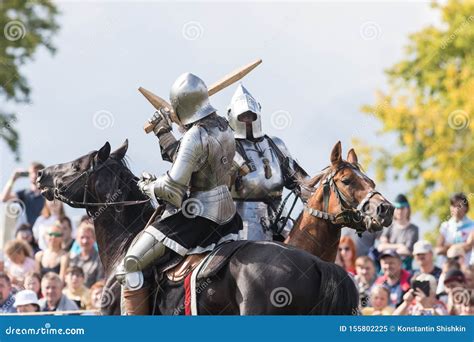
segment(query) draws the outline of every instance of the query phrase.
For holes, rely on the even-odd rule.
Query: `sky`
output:
[[[142,86],[167,99],[171,85],[180,74],[189,71],[199,76],[209,85],[235,69],[258,58],[264,62],[241,81],[261,104],[263,128],[266,134],[282,138],[293,155],[311,175],[328,165],[331,149],[339,139],[342,143],[344,157],[355,137],[369,143],[389,147],[393,140],[389,137],[377,135],[378,121],[359,112],[362,105],[374,103],[376,89],[386,89],[385,70],[403,57],[403,47],[408,43],[408,35],[438,21],[437,13],[430,8],[429,2],[286,2],[205,2],[179,3],[148,1],[92,1],[86,2],[58,1],[60,31],[53,41],[58,51],[53,57],[46,50],[39,50],[34,61],[22,69],[32,88],[31,105],[11,107],[19,111],[18,129],[21,135],[21,163],[16,163],[4,143],[0,143],[0,180],[2,187],[16,167],[26,167],[30,161],[37,160],[47,165],[69,161],[99,148],[108,140],[115,150],[127,137],[129,141],[128,158],[135,174],[147,171],[160,175],[170,165],[161,160],[156,137],[144,134],[143,125],[155,110],[136,89]],[[224,116],[236,84],[212,96],[211,102]],[[391,200],[408,185],[401,183],[378,184],[378,189]],[[423,231],[434,227],[414,216]],[[76,220],[84,211],[69,209],[68,213]],[[17,188],[25,187],[26,181],[18,181]],[[369,168],[368,175],[375,176]]]

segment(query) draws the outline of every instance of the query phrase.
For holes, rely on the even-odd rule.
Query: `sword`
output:
[[[260,64],[263,62],[259,59],[231,72],[213,84],[208,89],[209,96],[211,96],[241,79],[245,76]],[[156,110],[162,111],[170,117],[173,122],[179,123],[179,119],[171,106],[167,101],[143,87],[139,87],[139,91],[153,106]],[[144,126],[146,134],[150,133],[158,122],[147,121]]]

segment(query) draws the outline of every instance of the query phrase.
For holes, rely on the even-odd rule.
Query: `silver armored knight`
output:
[[[152,119],[159,122],[155,127],[155,133],[160,140],[163,157],[173,163],[168,172],[157,178],[145,173],[138,183],[139,188],[151,198],[166,203],[166,209],[163,215],[138,235],[127,252],[122,264],[117,273],[117,278],[123,283],[124,303],[127,313],[146,313],[147,309],[138,309],[136,303],[142,301],[149,294],[144,282],[143,270],[165,254],[167,248],[183,256],[187,254],[199,253],[213,249],[215,245],[228,240],[236,240],[242,227],[241,219],[236,213],[236,209],[229,190],[229,175],[235,152],[235,141],[227,120],[217,115],[215,108],[209,103],[207,87],[201,79],[191,73],[185,73],[176,80],[171,89],[170,98],[174,113],[172,120],[182,128],[184,134],[178,142],[171,133],[172,128],[168,113],[159,110]]]
[[[287,236],[292,227],[292,221],[284,218],[285,214],[280,208],[283,192],[285,187],[295,192],[304,202],[310,194],[307,189],[300,186],[298,180],[309,177],[306,173],[291,156],[285,144],[280,138],[267,136],[262,132],[261,115],[261,106],[243,85],[239,84],[233,96],[227,113],[229,123],[234,132],[236,143],[236,155],[233,166],[234,174],[231,191],[238,213],[242,216],[243,226],[240,238],[247,240],[270,240]]]

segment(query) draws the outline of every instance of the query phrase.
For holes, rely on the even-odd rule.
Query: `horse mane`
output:
[[[101,234],[105,240],[109,248],[105,251],[108,265],[104,265],[110,270],[116,263],[120,261],[135,237],[144,227],[150,216],[153,211],[153,207],[150,202],[119,208],[112,206],[108,207],[100,213],[95,220],[97,226],[101,226]],[[143,200],[148,198],[139,190],[137,183],[138,177],[136,177],[130,169],[127,156],[119,160],[111,157],[106,161],[111,170],[115,171],[115,179],[110,182],[110,189],[108,195],[116,193],[120,190],[120,196],[113,198],[113,201]],[[97,207],[96,211],[102,210]]]

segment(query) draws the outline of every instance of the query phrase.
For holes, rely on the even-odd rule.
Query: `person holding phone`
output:
[[[411,287],[403,297],[403,302],[397,307],[393,313],[393,315],[421,315],[425,316],[440,315],[447,315],[447,310],[444,304],[436,298],[436,293],[437,283],[435,278],[432,274],[421,273],[411,280]]]
[[[0,197],[0,200],[4,203],[11,201],[18,201],[24,210],[26,218],[26,223],[33,227],[33,225],[40,214],[43,208],[45,200],[36,184],[37,172],[45,167],[42,164],[37,162],[32,162],[28,170],[28,171],[19,169],[14,172],[6,184]],[[12,190],[16,180],[23,177],[29,177],[30,184],[29,188],[20,190],[12,194]]]

